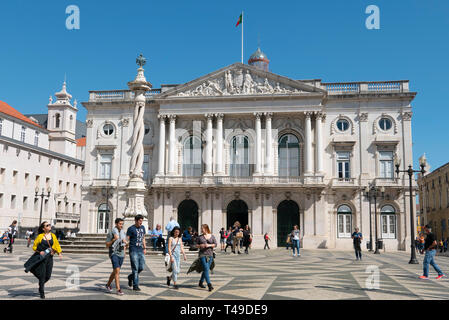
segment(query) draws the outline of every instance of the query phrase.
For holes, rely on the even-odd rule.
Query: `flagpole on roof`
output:
[[[242,45],[241,52],[241,62],[243,65],[243,57],[244,55],[243,50],[244,52],[243,45],[244,41],[243,40],[243,30],[244,32],[243,27],[244,29],[243,21],[243,17],[244,13],[242,10],[242,42],[241,47]]]

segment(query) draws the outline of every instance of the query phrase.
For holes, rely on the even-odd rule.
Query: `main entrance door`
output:
[[[288,234],[293,230],[293,226],[296,225],[300,226],[299,206],[295,201],[291,200],[283,200],[279,205],[277,209],[277,243],[278,247],[285,247]]]
[[[178,222],[182,231],[186,230],[188,227],[192,227],[196,231],[200,233],[201,232],[198,228],[198,206],[196,202],[192,200],[184,200],[179,204],[178,209]]]
[[[246,225],[248,224],[248,207],[246,203],[242,200],[233,200],[228,204],[227,209],[227,226],[225,227],[233,226],[236,221],[239,221],[242,227],[242,228]]]
[[[97,232],[100,233],[107,233],[111,228],[110,219],[111,221],[110,214],[110,208],[105,204],[101,204],[98,209],[98,217]]]

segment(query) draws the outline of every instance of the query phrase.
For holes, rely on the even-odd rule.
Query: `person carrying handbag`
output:
[[[240,224],[237,220],[234,224],[233,235],[233,248],[232,252],[235,254],[236,249],[237,249],[238,254],[241,254],[240,249],[240,242],[243,237],[243,233],[244,232],[240,231]]]
[[[33,249],[35,252],[25,264],[25,272],[29,271],[39,279],[39,291],[41,299],[45,299],[44,285],[51,277],[53,265],[53,256],[56,252],[62,260],[62,251],[56,236],[51,231],[51,224],[45,221],[39,226],[37,237],[34,242]]]
[[[178,290],[177,279],[181,269],[181,265],[180,256],[182,254],[185,262],[187,260],[183,245],[181,231],[179,227],[174,227],[171,232],[170,237],[168,243],[168,249],[169,259],[167,271],[172,272],[171,276],[167,276],[167,286],[169,286],[172,279],[173,281],[173,288]]]

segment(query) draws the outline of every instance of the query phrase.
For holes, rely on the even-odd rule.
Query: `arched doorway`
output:
[[[237,221],[239,221],[242,227],[243,227],[248,224],[248,207],[246,203],[242,200],[233,200],[228,204],[227,209],[227,226],[225,227],[233,226],[233,224]]]
[[[180,203],[178,207],[178,222],[182,231],[186,230],[188,227],[192,227],[195,231],[200,232],[198,229],[198,207],[197,203],[193,200],[185,200]]]
[[[288,234],[293,230],[293,226],[298,225],[301,229],[300,223],[299,206],[295,201],[291,200],[284,200],[278,205],[277,212],[277,243],[278,247],[285,247]]]
[[[109,205],[108,207],[106,203],[102,203],[98,208],[97,232],[101,234],[103,233],[107,233],[111,228],[111,208]]]

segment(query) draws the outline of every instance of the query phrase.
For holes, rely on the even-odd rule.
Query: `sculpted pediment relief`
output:
[[[294,94],[308,93],[313,92],[320,92],[321,90],[307,84],[268,72],[257,70],[253,67],[237,63],[212,73],[170,90],[160,95],[161,98],[168,97],[196,97],[219,96],[252,95]]]

